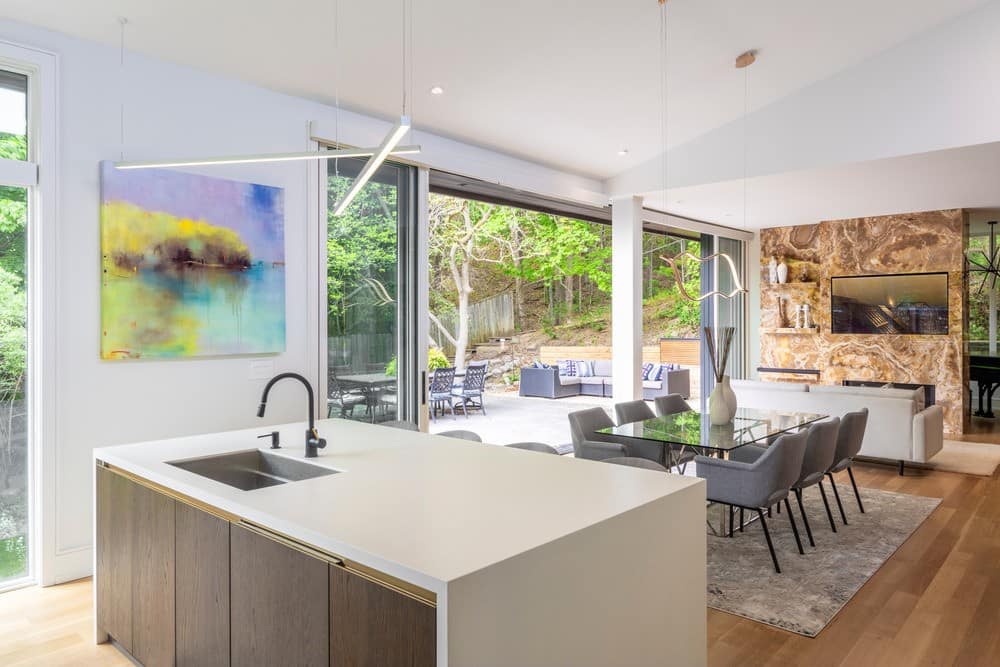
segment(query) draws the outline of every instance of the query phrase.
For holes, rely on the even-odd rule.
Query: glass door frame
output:
[[[736,330],[726,372],[732,379],[744,379],[749,377],[749,293],[733,297],[740,300],[737,306],[737,322],[732,322],[722,314],[723,297],[716,295],[701,301],[701,317],[700,410],[707,411],[709,396],[715,384],[704,328],[709,327],[717,333],[720,324],[735,326]],[[701,233],[701,256],[705,258],[717,252],[727,252],[731,257],[734,253],[724,245],[738,244],[739,252],[733,259],[744,287],[748,286],[748,267],[749,241],[706,233]],[[708,269],[701,272],[701,293],[705,294],[718,289],[728,292],[732,287],[732,281],[723,279],[720,275],[724,263],[717,258],[706,264]]]
[[[405,161],[387,159],[386,163],[402,169],[406,182],[400,190],[406,194],[406,201],[399,204],[405,223],[398,228],[397,247],[397,341],[396,358],[403,361],[397,364],[398,391],[397,420],[413,422],[425,431],[427,422],[426,387],[427,346],[419,343],[428,339],[426,317],[419,314],[427,312],[427,206],[429,186],[428,169]],[[328,392],[328,336],[326,311],[328,307],[327,270],[328,170],[325,162],[321,162],[316,171],[318,209],[316,217],[316,280],[318,285],[317,336],[317,390],[318,415],[325,417]],[[315,149],[333,148],[332,144],[316,141]]]
[[[53,54],[0,40],[0,69],[28,77],[27,106],[28,157],[26,161],[0,160],[0,182],[8,186],[27,188],[27,196],[27,342],[28,478],[28,563],[27,576],[2,584],[0,592],[37,583],[44,585],[56,583],[61,569],[74,570],[80,555],[90,561],[91,545],[63,545],[59,544],[56,486],[56,478],[59,455],[55,408],[58,404],[56,396],[57,269],[56,226],[57,192],[57,56]],[[62,558],[74,563],[63,568],[56,562]],[[33,406],[49,406],[42,411]]]

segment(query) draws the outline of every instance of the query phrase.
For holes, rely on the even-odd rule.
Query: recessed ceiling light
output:
[[[433,95],[441,95],[444,93],[444,89],[440,86],[435,86],[430,89],[430,93]]]
[[[629,154],[629,150],[627,148],[623,148],[618,151],[618,155],[621,156],[625,156]]]

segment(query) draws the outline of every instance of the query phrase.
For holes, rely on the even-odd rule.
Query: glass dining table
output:
[[[776,436],[796,430],[811,423],[825,419],[829,415],[781,410],[764,410],[739,407],[732,423],[724,425],[711,425],[709,414],[693,410],[601,429],[596,432],[602,440],[624,443],[627,447],[630,441],[640,441],[660,445],[662,453],[661,463],[669,469],[677,468],[680,472],[687,453],[726,458],[734,450],[749,444],[767,446]],[[709,520],[709,526],[717,533],[712,524]]]

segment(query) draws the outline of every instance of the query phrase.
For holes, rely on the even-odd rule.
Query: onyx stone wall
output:
[[[936,402],[944,408],[945,432],[961,435],[968,409],[968,361],[966,339],[966,291],[963,280],[964,252],[967,244],[968,218],[966,211],[958,209],[822,222],[815,225],[761,229],[761,365],[767,367],[819,369],[820,377],[788,376],[784,379],[840,385],[844,380],[863,380],[936,385]],[[949,280],[949,333],[945,335],[835,335],[830,333],[831,299],[831,277],[878,274],[900,274],[947,271]],[[794,305],[808,303],[817,329],[816,333],[783,333],[776,330],[794,321]],[[769,285],[767,265],[771,257],[784,257],[789,267],[789,285]]]

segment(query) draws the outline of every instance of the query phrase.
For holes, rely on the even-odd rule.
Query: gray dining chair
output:
[[[700,456],[696,457],[697,475],[707,481],[707,500],[730,506],[730,537],[733,533],[732,508],[736,507],[756,512],[760,521],[776,573],[781,571],[763,510],[783,501],[800,554],[804,554],[796,523],[790,509],[788,497],[792,486],[799,477],[805,452],[807,433],[801,432],[781,436],[752,463],[735,460],[726,460]]]
[[[483,439],[476,433],[471,431],[458,429],[460,430],[453,430],[445,431],[435,434],[437,435],[452,438],[481,443]]]
[[[538,442],[518,442],[516,443],[507,444],[506,447],[543,453],[559,455],[559,452],[553,447],[547,444]]]
[[[616,425],[602,408],[596,407],[573,412],[568,415],[575,456],[582,459],[601,460],[607,458],[629,456],[629,449],[623,443],[597,440],[595,432],[599,429],[612,427]]]
[[[419,427],[414,423],[406,421],[397,421],[390,421],[382,422],[378,425],[404,430],[413,431],[420,431]]]
[[[654,399],[654,406],[657,416],[662,416],[689,411],[691,408],[680,394],[668,394],[663,396],[659,396]]]
[[[656,416],[652,410],[644,400],[634,400],[615,404],[614,408],[617,422],[620,425],[628,423],[644,421],[650,419],[654,419]]]
[[[664,457],[662,448],[668,445],[652,445],[648,443],[638,442],[632,449],[633,456],[653,460],[665,460],[667,464],[676,466],[680,473],[684,474],[687,463],[694,459],[696,454],[693,450],[683,447],[670,445],[672,457]],[[657,416],[645,400],[635,400],[615,404],[616,417],[619,425],[653,419]],[[685,410],[689,409],[685,403]]]
[[[634,457],[611,457],[613,458],[604,459],[603,462],[613,464],[633,467],[661,472],[669,472],[666,467],[654,461],[642,458]]]
[[[868,419],[868,408],[863,408],[859,411],[846,413],[842,418],[837,440],[836,451],[833,462],[827,473],[844,525],[848,524],[845,511],[832,474],[847,470],[860,511],[866,513],[854,478],[852,467],[854,457],[860,452]]]
[[[803,490],[812,486],[819,485],[829,521],[833,532],[837,532],[826,494],[822,484],[824,476],[833,462],[840,425],[840,417],[812,424],[806,430],[806,446],[801,470],[798,479],[792,486],[810,545],[815,547],[815,541],[802,499]],[[754,460],[765,452],[767,448],[753,445],[747,445],[734,451],[732,458],[748,462]],[[741,510],[740,521],[741,532],[743,527],[743,518]]]

